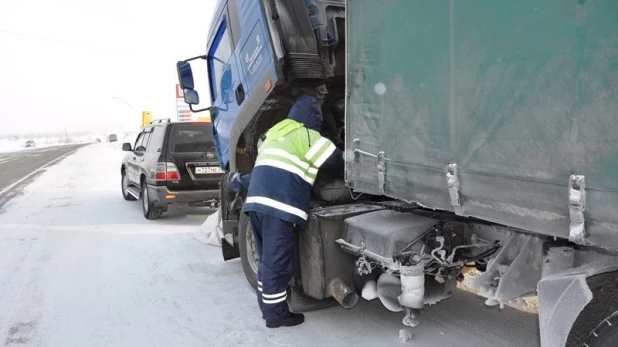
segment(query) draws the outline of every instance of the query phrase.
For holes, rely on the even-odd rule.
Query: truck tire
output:
[[[241,213],[239,218],[238,231],[238,243],[242,267],[248,282],[255,289],[257,289],[257,271],[258,257],[253,239],[253,232],[249,221],[249,217],[244,213]]]
[[[574,324],[567,340],[566,346],[611,347],[618,346],[618,273],[612,272],[589,277],[587,281],[594,298],[590,302],[579,315]]]

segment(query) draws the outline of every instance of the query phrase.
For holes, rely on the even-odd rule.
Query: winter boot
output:
[[[283,318],[276,320],[271,320],[273,321],[266,320],[266,325],[268,328],[289,327],[299,325],[303,323],[305,319],[303,314],[299,313],[291,313],[291,311],[288,315]]]

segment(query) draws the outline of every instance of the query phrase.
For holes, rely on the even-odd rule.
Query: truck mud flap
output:
[[[288,300],[288,305],[291,311],[298,313],[305,312],[309,312],[331,307],[338,305],[337,301],[332,298],[329,298],[321,300],[317,300],[309,297],[304,294],[302,288],[292,287],[291,290],[291,294]]]
[[[222,250],[222,254],[225,262],[226,261],[241,257],[240,256],[239,248],[232,245],[224,238],[222,238],[221,240]]]

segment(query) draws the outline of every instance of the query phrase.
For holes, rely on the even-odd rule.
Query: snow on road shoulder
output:
[[[85,147],[48,169],[19,196],[9,202],[0,216],[0,344],[12,345],[69,346],[232,346],[238,345],[337,346],[398,346],[402,315],[389,312],[376,300],[361,303],[351,311],[336,307],[307,314],[307,322],[296,328],[266,329],[258,308],[255,295],[246,282],[239,259],[223,262],[220,248],[207,246],[193,239],[194,233],[207,217],[205,210],[173,210],[160,221],[148,221],[143,218],[139,202],[125,202],[120,193],[120,164],[124,155],[115,144],[102,143]],[[506,309],[503,313],[483,305],[483,300],[466,293],[457,293],[452,299],[424,310],[420,326],[413,329],[413,346],[533,346],[539,343],[535,317]],[[500,318],[509,324],[500,324]]]
[[[31,151],[36,150],[42,148],[52,147],[56,147],[77,144],[75,143],[64,144],[60,143],[55,143],[41,144],[34,147],[24,147],[24,144],[16,141],[0,140],[0,153],[10,153],[24,151]]]

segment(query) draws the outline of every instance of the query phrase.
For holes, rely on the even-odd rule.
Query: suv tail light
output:
[[[175,164],[171,162],[165,162],[163,163],[157,163],[155,175],[155,180],[160,181],[180,181],[180,174]]]

